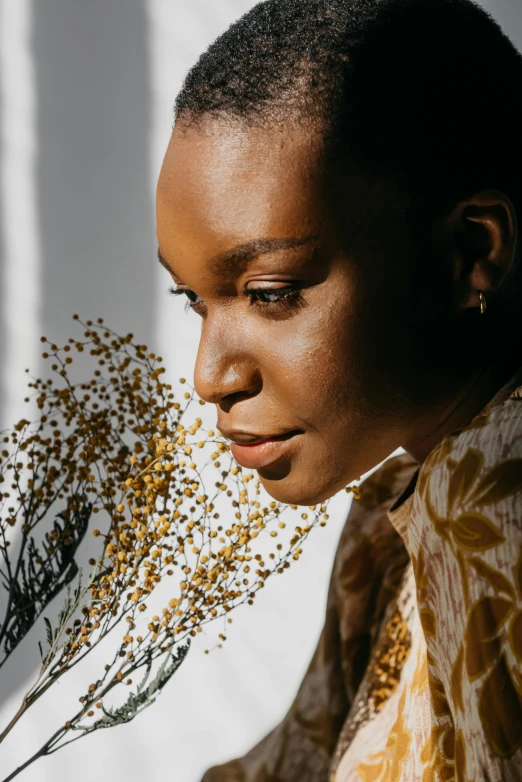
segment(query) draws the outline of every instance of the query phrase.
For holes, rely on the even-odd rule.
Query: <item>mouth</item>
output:
[[[240,435],[235,435],[231,445],[231,452],[235,460],[242,466],[248,469],[261,469],[271,464],[284,455],[288,450],[291,442],[298,435],[303,433],[299,430],[293,430],[282,434],[270,436],[247,435],[243,434],[239,443]],[[248,436],[250,441],[246,441]]]

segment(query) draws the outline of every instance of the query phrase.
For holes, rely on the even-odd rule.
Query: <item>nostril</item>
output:
[[[222,398],[218,404],[219,408],[225,412],[229,412],[233,405],[245,399],[256,395],[259,391],[238,391],[227,394]]]

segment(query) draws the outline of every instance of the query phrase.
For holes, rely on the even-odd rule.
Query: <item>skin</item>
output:
[[[177,287],[188,291],[202,325],[194,376],[195,389],[201,398],[217,406],[217,427],[226,434],[237,429],[267,435],[297,429],[302,433],[290,440],[287,456],[258,472],[265,489],[278,501],[306,505],[322,502],[402,446],[420,463],[445,434],[469,422],[521,363],[522,357],[507,345],[504,351],[489,350],[486,318],[479,317],[479,290],[484,291],[489,308],[505,278],[512,274],[517,231],[516,214],[507,195],[487,189],[457,204],[450,213],[434,221],[425,250],[434,258],[422,276],[418,270],[426,259],[412,239],[409,198],[390,180],[373,178],[353,162],[335,166],[327,165],[320,133],[312,128],[245,127],[238,122],[207,119],[188,128],[176,124],[167,150],[157,187],[157,232],[159,252]],[[312,237],[297,246],[264,253],[243,264],[218,265],[215,261],[238,245],[262,238]],[[277,290],[289,285],[301,290],[299,301],[264,303],[243,289]]]

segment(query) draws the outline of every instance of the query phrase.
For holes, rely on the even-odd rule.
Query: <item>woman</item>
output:
[[[364,483],[347,521],[334,563],[324,633],[287,718],[244,757],[207,771],[203,782],[329,782],[420,780],[522,780],[522,348],[519,331],[522,292],[516,228],[522,213],[522,161],[516,96],[522,93],[522,58],[491,18],[469,0],[269,0],[254,7],[212,45],[191,70],[177,99],[175,124],[158,183],[157,224],[160,260],[202,320],[194,383],[201,398],[216,404],[219,427],[239,464],[257,469],[265,489],[278,501],[307,505],[322,502],[402,446],[406,454],[390,459]]]

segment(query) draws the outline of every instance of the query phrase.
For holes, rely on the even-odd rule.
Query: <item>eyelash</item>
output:
[[[244,288],[242,292],[251,297],[251,304],[255,304],[260,309],[270,308],[270,312],[292,309],[303,305],[304,301],[300,289],[292,286],[287,286],[276,289],[255,288]],[[195,309],[199,302],[195,302],[190,298],[190,294],[195,295],[192,290],[171,287],[168,292],[174,296],[185,294],[188,300],[185,304],[184,308],[187,313],[190,310]],[[268,295],[276,295],[279,297],[274,301],[252,301],[253,295]]]

